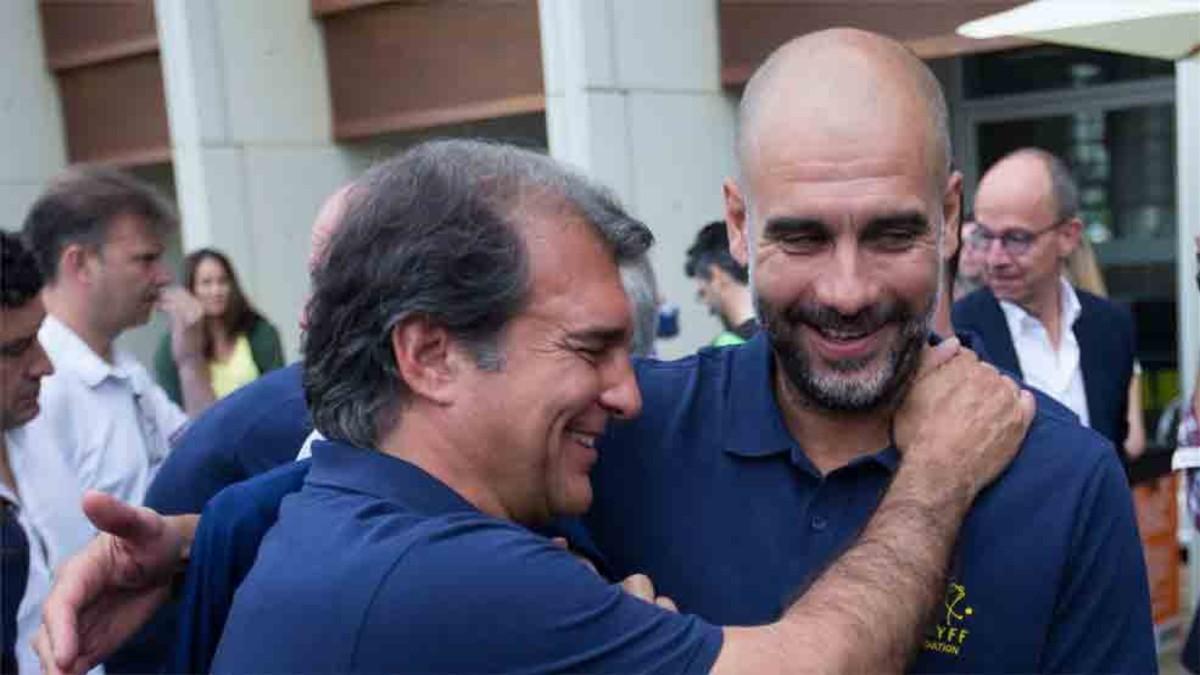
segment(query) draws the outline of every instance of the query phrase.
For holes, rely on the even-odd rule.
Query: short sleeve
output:
[[[1063,579],[1055,605],[1055,615],[1041,659],[1041,672],[1155,672],[1157,668],[1147,574],[1126,478],[1114,452],[1106,452],[1094,468],[1083,493]]]
[[[629,595],[592,572],[570,554],[522,528],[475,517],[461,517],[431,534],[413,544],[386,576],[368,610],[358,638],[352,668],[364,671],[473,672],[496,671],[552,672],[707,672],[715,661],[723,640],[721,630],[693,616],[675,614]]]

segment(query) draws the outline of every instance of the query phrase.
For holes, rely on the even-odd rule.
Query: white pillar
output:
[[[63,126],[56,87],[46,61],[36,0],[11,0],[0,3],[0,71],[0,229],[11,230],[19,229],[30,206],[42,190],[47,180],[66,166],[66,155]]]
[[[1176,63],[1175,73],[1176,91],[1177,233],[1178,239],[1177,256],[1178,357],[1181,391],[1185,403],[1189,401],[1195,385],[1200,357],[1200,299],[1196,285],[1197,270],[1194,237],[1200,233],[1200,56]],[[1200,595],[1200,537],[1194,531],[1191,536],[1189,558],[1189,590],[1194,608]],[[1190,522],[1180,527],[1191,528]]]
[[[353,175],[351,159],[332,142],[329,98],[323,46],[309,3],[291,0],[155,0],[155,5],[185,251],[211,245],[230,254],[250,300],[280,328],[289,358],[298,356],[298,316],[307,292],[306,261],[311,223],[323,198]]]
[[[539,4],[549,148],[552,155],[577,166],[615,190],[630,211],[652,228],[657,238],[653,259],[661,294],[681,307],[681,336],[658,344],[659,353],[669,357],[688,353],[712,340],[721,327],[695,300],[693,285],[682,273],[686,250],[702,224],[722,217],[721,181],[734,172],[733,146],[736,100],[720,88],[716,3],[691,0],[542,0]]]
[[[1197,265],[1194,237],[1200,234],[1200,56],[1176,64],[1176,98],[1177,132],[1178,256],[1179,358],[1181,378],[1185,395],[1191,393],[1196,383],[1197,368],[1200,363],[1200,293],[1196,286]]]

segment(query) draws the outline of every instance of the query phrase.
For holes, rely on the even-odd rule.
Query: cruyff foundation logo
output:
[[[956,656],[960,656],[970,634],[967,624],[974,613],[974,608],[967,603],[967,589],[964,585],[952,580],[948,584],[942,610],[937,617],[937,621],[928,630],[925,637],[924,650]]]

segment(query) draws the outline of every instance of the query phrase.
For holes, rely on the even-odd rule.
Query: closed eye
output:
[[[786,218],[778,218],[767,221],[764,231],[764,238],[768,241],[775,243],[788,253],[799,254],[807,254],[817,252],[831,241],[830,229],[818,221],[810,219]]]
[[[0,346],[0,356],[10,358],[15,358],[20,356],[26,352],[32,345],[35,338],[30,337],[1,345]]]
[[[907,250],[928,234],[930,230],[929,223],[923,215],[917,212],[899,214],[873,219],[864,230],[862,237],[864,243],[886,252],[898,252]]]

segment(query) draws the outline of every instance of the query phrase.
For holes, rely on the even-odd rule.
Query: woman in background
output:
[[[184,282],[186,289],[196,297],[203,309],[205,318],[204,354],[209,366],[209,376],[215,397],[219,399],[267,372],[283,366],[283,355],[278,331],[251,306],[243,294],[231,264],[225,255],[213,249],[204,248],[189,254],[184,261]],[[169,332],[161,341],[155,356],[156,377],[169,396],[178,403],[182,400],[178,371],[172,355]]]
[[[1082,236],[1080,243],[1067,259],[1066,268],[1068,279],[1073,286],[1104,298],[1108,297],[1107,288],[1093,249],[1087,237]],[[1124,446],[1124,454],[1130,460],[1136,459],[1144,453],[1147,445],[1147,438],[1142,406],[1142,367],[1135,359],[1133,375],[1129,384],[1127,416],[1128,431]]]

